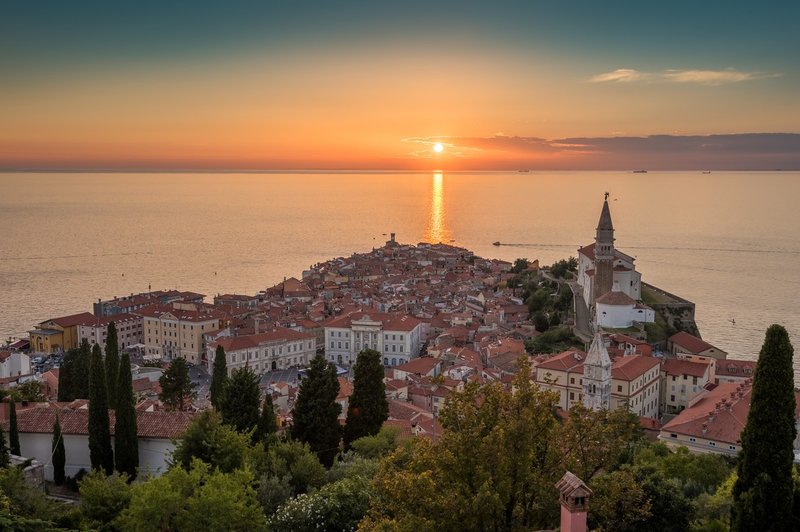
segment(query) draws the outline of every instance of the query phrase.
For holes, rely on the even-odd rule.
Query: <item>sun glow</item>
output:
[[[440,153],[444,150],[444,146],[440,143],[436,143],[435,145],[434,143],[433,149],[435,152]]]

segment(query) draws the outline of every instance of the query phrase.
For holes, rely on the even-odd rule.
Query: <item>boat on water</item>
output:
[[[702,174],[711,174],[711,171],[709,170],[705,171],[702,171]]]
[[[493,245],[496,246],[500,246],[501,244],[501,242],[500,241],[497,241],[493,242]]]
[[[521,169],[516,171],[519,173],[528,173],[531,171],[528,169]]]
[[[643,170],[644,169],[640,170],[633,170],[633,173],[638,174],[642,174],[647,173],[647,170]]]

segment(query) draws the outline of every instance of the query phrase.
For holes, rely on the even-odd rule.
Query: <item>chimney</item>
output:
[[[395,242],[395,233],[393,232],[390,233],[390,238],[391,242]]]
[[[560,495],[561,511],[560,532],[586,532],[587,528],[587,523],[588,501],[593,493],[579,478],[570,472],[567,472],[555,485]]]
[[[703,423],[702,426],[702,435],[705,436],[707,432],[708,423]]]

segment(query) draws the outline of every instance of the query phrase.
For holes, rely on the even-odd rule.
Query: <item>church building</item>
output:
[[[614,228],[608,202],[608,193],[606,193],[598,224],[594,243],[578,249],[578,265],[577,282],[581,289],[582,295],[594,318],[595,326],[611,328],[628,328],[635,322],[653,322],[655,318],[654,311],[641,303],[641,273],[637,272],[634,262],[635,258],[615,248]]]

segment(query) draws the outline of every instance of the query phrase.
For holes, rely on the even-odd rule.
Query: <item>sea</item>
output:
[[[545,265],[576,254],[578,247],[592,243],[604,196],[608,191],[617,247],[635,258],[644,281],[696,303],[696,319],[703,339],[728,352],[731,358],[756,359],[770,323],[785,325],[795,346],[800,346],[800,172],[566,172],[431,172],[413,173],[379,172],[209,173],[0,173],[0,339],[23,337],[37,323],[53,317],[91,310],[93,301],[156,289],[190,290],[212,296],[224,293],[254,294],[323,261],[380,247],[393,232],[400,243],[443,242],[468,248],[480,256],[510,260],[523,257]],[[800,369],[800,351],[794,360]]]

